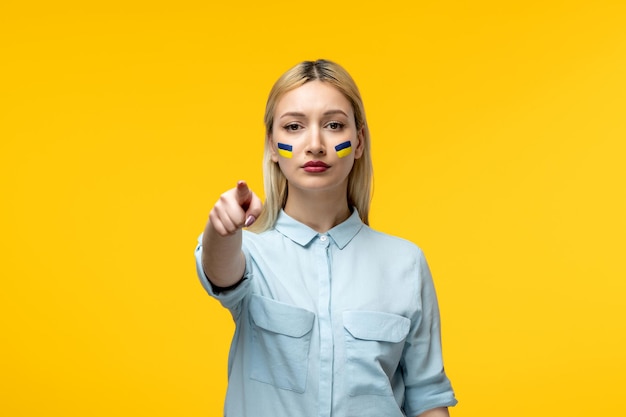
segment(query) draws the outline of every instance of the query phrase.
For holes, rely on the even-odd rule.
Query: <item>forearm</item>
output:
[[[437,408],[429,410],[423,413],[416,417],[449,417],[448,407],[439,407],[441,408]]]
[[[215,230],[209,222],[206,227],[203,235],[202,244],[202,266],[205,274],[214,285],[220,287],[228,287],[237,283],[243,276],[245,269],[245,259],[242,250],[242,231],[240,230],[231,235],[225,236],[220,236]]]

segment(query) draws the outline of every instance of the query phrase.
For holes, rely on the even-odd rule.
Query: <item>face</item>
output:
[[[363,152],[363,130],[357,130],[353,109],[347,98],[338,90],[330,84],[319,81],[311,81],[284,94],[276,104],[271,136],[269,137],[272,160],[277,163],[288,181],[289,186],[311,191],[334,190],[345,192],[348,176],[356,159],[360,158]]]

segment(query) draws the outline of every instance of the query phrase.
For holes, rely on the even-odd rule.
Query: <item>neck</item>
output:
[[[344,221],[352,214],[347,199],[347,193],[345,189],[340,192],[327,192],[311,193],[290,187],[288,191],[288,196],[284,211],[291,217],[315,230],[320,233],[324,233]]]

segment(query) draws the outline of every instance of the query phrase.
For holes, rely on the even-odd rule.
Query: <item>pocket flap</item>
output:
[[[252,319],[256,325],[268,331],[285,335],[292,337],[301,337],[312,330],[315,317],[314,313],[304,309],[256,295],[252,295],[249,306]]]
[[[360,311],[345,311],[343,315],[344,328],[356,339],[380,341],[395,343],[403,341],[408,334],[410,327],[410,320],[402,316],[394,314],[382,312]]]

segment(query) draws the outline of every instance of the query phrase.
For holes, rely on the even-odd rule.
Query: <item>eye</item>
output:
[[[328,125],[326,126],[332,130],[339,130],[344,127],[344,124],[339,122],[331,122],[327,124]]]
[[[291,123],[284,126],[282,127],[286,130],[291,131],[295,131],[299,130],[301,126],[299,124],[295,123]]]

